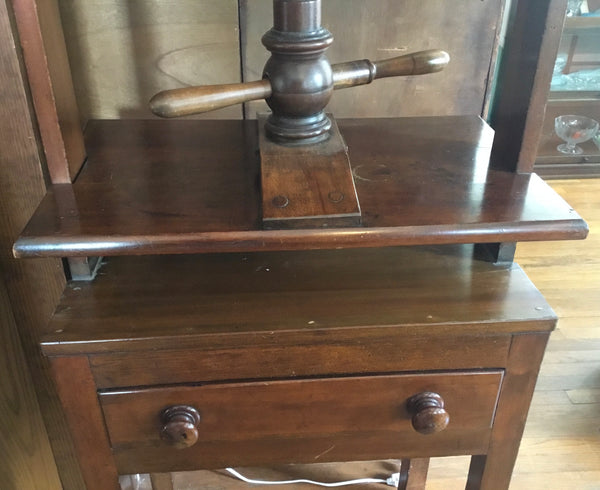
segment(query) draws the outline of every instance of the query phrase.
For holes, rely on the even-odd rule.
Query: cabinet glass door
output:
[[[600,134],[596,133],[595,137],[576,144],[581,150],[568,153],[558,150],[560,144],[566,142],[558,136],[555,121],[560,115],[570,115],[581,116],[579,122],[569,121],[567,125],[576,125],[575,129],[570,131],[572,138],[586,139],[586,127],[591,123],[586,117],[600,122],[600,0],[569,0],[566,20],[558,54],[555,62],[543,129],[536,162],[536,171],[544,176],[569,177],[600,175]]]

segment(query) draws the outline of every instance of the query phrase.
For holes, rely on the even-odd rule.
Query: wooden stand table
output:
[[[468,488],[507,488],[546,341],[556,319],[552,311],[517,265],[499,266],[472,260],[473,246],[460,246],[154,257],[111,258],[94,283],[70,283],[42,346],[51,359],[57,386],[72,428],[88,489],[118,488],[117,474],[178,471],[239,466],[379,459],[401,459],[473,454]],[[200,414],[194,430],[160,416],[169,406]],[[442,400],[440,407],[410,407],[409,399],[420,395],[431,401],[434,393]],[[450,416],[446,426],[439,422],[441,409]]]
[[[54,185],[14,247],[20,257],[110,255],[94,282],[70,281],[41,345],[49,357],[88,489],[118,488],[118,474],[168,472],[220,467],[395,458],[404,460],[400,489],[421,480],[429,457],[472,454],[467,489],[507,489],[544,347],[557,318],[517,264],[478,260],[486,242],[584,238],[588,228],[575,212],[535,175],[501,172],[488,167],[493,132],[477,117],[342,121],[341,128],[348,145],[363,216],[363,227],[276,231],[260,230],[256,127],[254,122],[129,121],[95,122],[87,130],[89,161],[74,185]]]

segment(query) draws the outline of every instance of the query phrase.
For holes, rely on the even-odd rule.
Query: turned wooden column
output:
[[[273,112],[266,124],[266,132],[273,140],[300,140],[311,143],[327,138],[332,123],[323,111],[330,99],[334,89],[332,68],[324,53],[333,41],[333,36],[329,31],[321,26],[321,0],[274,0],[274,27],[263,36],[262,41],[266,48],[272,53],[264,68],[263,77],[271,82],[272,94],[266,101]]]

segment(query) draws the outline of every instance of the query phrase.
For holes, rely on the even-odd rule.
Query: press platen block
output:
[[[259,114],[259,141],[261,161],[262,215],[263,227],[269,229],[336,227],[357,226],[361,224],[361,213],[349,161],[346,145],[333,118],[329,139],[323,142],[309,145],[283,145],[270,141],[265,134],[264,124],[267,116]]]

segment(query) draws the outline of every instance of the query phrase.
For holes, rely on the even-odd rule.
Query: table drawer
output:
[[[99,396],[119,473],[132,473],[143,471],[172,471],[240,465],[275,464],[279,462],[297,463],[425,456],[486,453],[503,371],[414,374],[203,385],[199,386],[177,386],[100,392]],[[175,406],[187,406],[196,409],[200,417],[197,429],[197,441],[189,447],[180,450],[161,439],[160,432],[167,420],[160,420],[164,409]],[[415,430],[411,421],[413,414],[406,405],[413,395],[432,391],[443,398],[449,418],[448,426],[439,432],[423,435]]]

